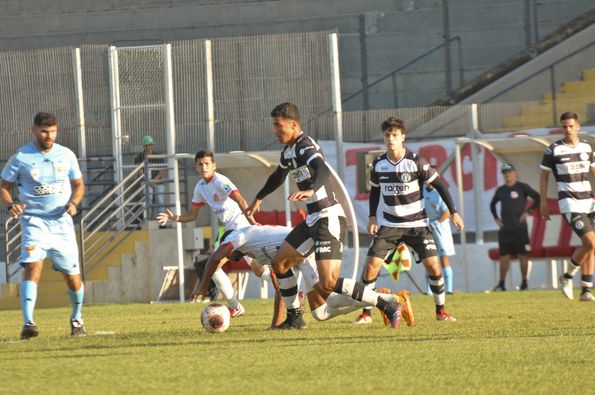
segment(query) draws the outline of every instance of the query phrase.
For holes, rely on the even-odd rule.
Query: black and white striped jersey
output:
[[[397,227],[402,228],[427,226],[427,217],[424,206],[423,191],[423,183],[430,183],[437,177],[437,173],[423,157],[406,149],[403,157],[396,163],[392,162],[385,153],[376,158],[372,165],[370,176],[370,185],[380,188],[380,199],[376,214],[377,222],[379,226]]]
[[[296,183],[299,190],[301,191],[313,189],[314,169],[309,165],[313,159],[318,158],[324,159],[320,146],[310,137],[301,132],[295,143],[291,146],[285,146],[281,153],[280,163],[279,165],[282,169],[287,170]],[[311,224],[315,222],[320,218],[328,217],[330,215],[345,216],[344,212],[335,195],[331,187],[330,180],[326,180],[321,187],[314,191],[314,194],[305,202],[308,214],[307,223]]]
[[[595,167],[595,159],[591,145],[587,141],[581,140],[574,146],[567,145],[561,140],[555,142],[545,149],[540,168],[544,170],[552,172],[557,183],[559,206],[561,213],[589,213],[595,211],[593,202],[591,185],[589,180],[590,178],[591,167]]]

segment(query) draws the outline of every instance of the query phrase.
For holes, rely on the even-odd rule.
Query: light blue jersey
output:
[[[449,210],[436,189],[429,190],[426,186],[424,189],[424,201],[426,213],[429,219],[429,226],[435,240],[439,255],[440,256],[450,256],[455,255],[454,243],[450,226],[450,220],[448,219],[439,223],[438,218],[445,212]]]
[[[18,185],[19,201],[25,205],[25,210],[19,219],[22,231],[21,254],[20,261],[22,265],[29,262],[43,261],[47,257],[51,258],[54,270],[71,275],[80,273],[78,258],[78,248],[72,218],[64,209],[72,194],[70,181],[83,177],[76,157],[70,149],[55,143],[47,154],[39,151],[33,142],[20,148],[18,152],[8,160],[1,174],[3,180]]]
[[[26,215],[45,217],[61,217],[64,213],[64,207],[69,201],[71,194],[70,180],[81,179],[82,175],[75,154],[69,149],[54,142],[52,149],[46,153],[39,151],[33,141],[21,147],[17,153],[9,159],[2,171],[1,178],[8,182],[18,184],[19,200],[26,206],[25,211]]]

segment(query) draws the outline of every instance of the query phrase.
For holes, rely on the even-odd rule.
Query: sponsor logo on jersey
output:
[[[580,220],[578,222],[577,220],[574,224],[575,229],[580,230],[584,228],[584,222]]]
[[[382,166],[381,165],[380,170],[384,171],[388,171],[389,169],[389,167],[387,166]]]
[[[515,199],[519,198],[519,195],[517,191],[511,191],[510,197],[513,199]]]
[[[213,194],[212,197],[213,201],[215,202],[219,202],[220,200],[219,196],[217,194]]]
[[[55,183],[53,184],[43,184],[37,185],[33,187],[33,192],[35,196],[41,196],[48,195],[61,194],[65,192],[65,183]]]
[[[228,193],[230,193],[233,189],[233,187],[229,184],[223,184],[223,189]]]
[[[571,159],[568,157],[563,157],[559,159],[561,160],[559,161],[564,162],[568,161]]]
[[[411,181],[412,179],[412,177],[410,173],[401,173],[400,176],[400,178],[403,183],[407,183]]]
[[[585,161],[589,159],[589,154],[585,152],[582,152],[580,155],[580,159]]]
[[[311,178],[310,172],[306,166],[302,166],[302,167],[296,169],[291,172],[291,175],[295,181],[295,182],[299,182],[298,183]]]
[[[30,171],[30,175],[32,179],[38,181],[38,180],[40,176],[40,170],[37,168],[32,168]]]
[[[311,146],[310,146],[303,148],[299,151],[300,155],[304,155],[305,151],[309,149],[313,149],[315,147]]]
[[[410,188],[410,186],[405,184],[395,184],[393,185],[384,185],[384,192],[389,193],[391,193],[395,195],[398,195],[406,193]]]

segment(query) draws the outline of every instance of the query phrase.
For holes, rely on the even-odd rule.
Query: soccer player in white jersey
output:
[[[402,242],[410,246],[417,254],[428,272],[431,289],[436,307],[436,318],[440,321],[456,321],[445,309],[445,287],[437,250],[432,234],[428,226],[428,219],[424,208],[423,185],[430,184],[437,190],[451,214],[452,223],[461,231],[465,225],[458,214],[448,189],[443,185],[437,173],[424,158],[405,148],[403,144],[406,134],[404,121],[391,116],[381,124],[386,152],[374,160],[370,172],[371,190],[369,200],[369,215],[368,232],[374,236],[368,254],[361,281],[369,287],[373,288],[383,262],[391,251]]]
[[[249,206],[236,186],[225,176],[216,172],[216,165],[213,153],[208,151],[198,151],[195,156],[196,171],[203,177],[196,184],[190,209],[182,215],[174,215],[169,209],[158,215],[157,219],[162,226],[169,222],[188,222],[195,221],[201,208],[208,205],[225,228],[226,232],[231,232],[255,223],[253,217],[245,215],[245,209]],[[213,276],[213,280],[229,303],[229,307],[232,319],[244,314],[244,308],[240,303],[229,278],[222,270],[218,270]]]
[[[580,126],[577,114],[566,112],[561,115],[560,120],[564,134],[564,138],[555,142],[545,149],[541,164],[540,191],[542,197],[547,196],[549,174],[552,172],[557,183],[558,199],[560,211],[575,233],[580,237],[582,244],[572,255],[570,264],[567,270],[560,279],[560,284],[564,295],[569,299],[573,300],[573,278],[580,267],[582,271],[581,282],[582,289],[580,301],[594,301],[592,293],[595,245],[595,207],[589,178],[595,176],[595,159],[591,145],[586,141],[580,140],[578,135]],[[544,219],[549,220],[550,216],[547,199],[543,198],[540,203],[540,213]]]
[[[19,219],[22,231],[20,264],[24,269],[24,277],[21,287],[21,304],[24,320],[24,325],[21,332],[21,340],[37,336],[39,331],[33,317],[37,296],[37,290],[43,267],[43,261],[47,256],[51,259],[53,269],[62,273],[68,287],[68,294],[72,303],[72,313],[70,319],[71,335],[76,336],[86,335],[81,312],[84,296],[84,286],[81,280],[77,242],[72,218],[77,212],[77,207],[84,195],[84,182],[75,154],[69,149],[55,142],[57,137],[58,125],[55,115],[47,112],[40,112],[34,117],[32,129],[33,140],[20,148],[16,154],[10,158],[1,173],[0,200],[10,216]],[[18,201],[12,199],[10,190],[15,184],[18,185]]]
[[[209,282],[213,273],[225,264],[228,258],[237,261],[244,256],[252,257],[252,264],[265,265],[270,265],[285,239],[291,231],[291,227],[263,225],[265,226],[251,226],[229,234],[223,239],[219,247],[209,258],[200,284],[196,292],[197,295],[207,295]],[[324,321],[339,315],[351,312],[366,305],[346,295],[334,294],[326,304],[324,299],[314,288],[319,279],[314,254],[310,254],[290,270],[295,274],[300,271],[305,281],[307,296],[312,316],[319,321]],[[403,316],[409,325],[414,324],[414,316],[408,292],[402,291],[396,295],[403,307]],[[280,312],[276,310],[274,315],[273,322]],[[272,329],[277,329],[274,325]]]
[[[282,185],[289,173],[296,182],[299,191],[288,196],[290,201],[305,201],[308,214],[306,220],[294,228],[288,235],[271,263],[279,283],[279,287],[287,308],[287,318],[278,329],[287,329],[304,327],[305,323],[302,318],[297,295],[297,282],[291,268],[314,251],[319,278],[316,288],[329,304],[338,295],[347,295],[370,306],[375,306],[386,313],[392,328],[397,328],[400,323],[402,306],[396,302],[394,294],[380,294],[350,279],[340,277],[340,267],[342,260],[342,253],[347,223],[343,209],[336,197],[330,182],[331,173],[318,144],[301,130],[299,109],[292,103],[281,103],[272,110],[273,133],[284,146],[281,155],[279,165],[269,177],[249,208],[248,214],[257,211],[263,199]]]

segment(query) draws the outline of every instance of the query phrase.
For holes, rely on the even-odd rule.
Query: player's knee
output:
[[[311,313],[314,319],[318,321],[325,321],[329,319],[330,317],[328,313],[325,308],[325,304],[311,311]]]

